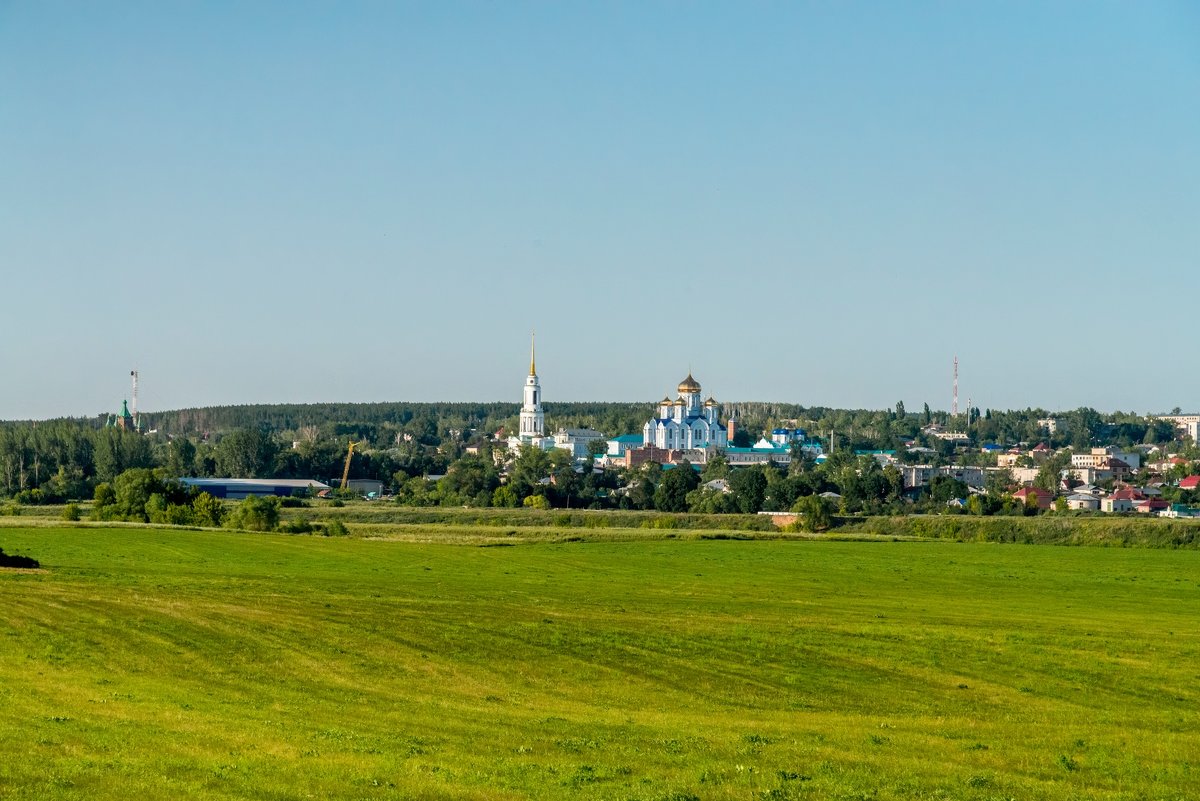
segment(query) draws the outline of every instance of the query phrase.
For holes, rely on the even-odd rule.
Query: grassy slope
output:
[[[1193,792],[1200,752],[1197,676],[1200,653],[1200,553],[945,544],[673,541],[530,544],[498,548],[141,529],[4,529],[0,546],[41,559],[45,572],[0,572],[0,798],[630,798],[1186,798]]]

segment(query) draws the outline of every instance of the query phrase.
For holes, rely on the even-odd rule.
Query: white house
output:
[[[606,440],[606,436],[602,432],[591,429],[570,428],[572,429],[561,429],[554,435],[554,447],[569,451],[575,459],[584,459],[589,456],[591,443]]]
[[[1100,507],[1100,500],[1097,496],[1086,493],[1074,493],[1066,497],[1066,503],[1068,508],[1073,510],[1090,511],[1097,511]]]

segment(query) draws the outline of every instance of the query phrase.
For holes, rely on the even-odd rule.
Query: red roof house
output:
[[[1054,499],[1054,493],[1037,487],[1024,487],[1013,493],[1013,498],[1027,504],[1035,502],[1039,509],[1049,509]],[[1033,501],[1027,500],[1033,497]]]
[[[1180,480],[1179,485],[1180,489],[1189,490],[1194,490],[1200,487],[1200,475],[1192,475],[1184,478]]]

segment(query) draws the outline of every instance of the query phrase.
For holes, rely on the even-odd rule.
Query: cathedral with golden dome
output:
[[[677,387],[678,397],[672,401],[668,395],[658,405],[657,417],[648,421],[643,428],[643,443],[665,449],[701,449],[713,446],[723,449],[727,444],[727,433],[719,420],[720,405],[710,396],[707,400],[701,401],[701,386],[690,373]]]

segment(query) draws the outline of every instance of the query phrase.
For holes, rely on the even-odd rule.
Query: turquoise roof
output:
[[[625,434],[627,435],[622,435],[612,438],[612,441],[627,443],[639,443],[643,442],[643,434]]]

